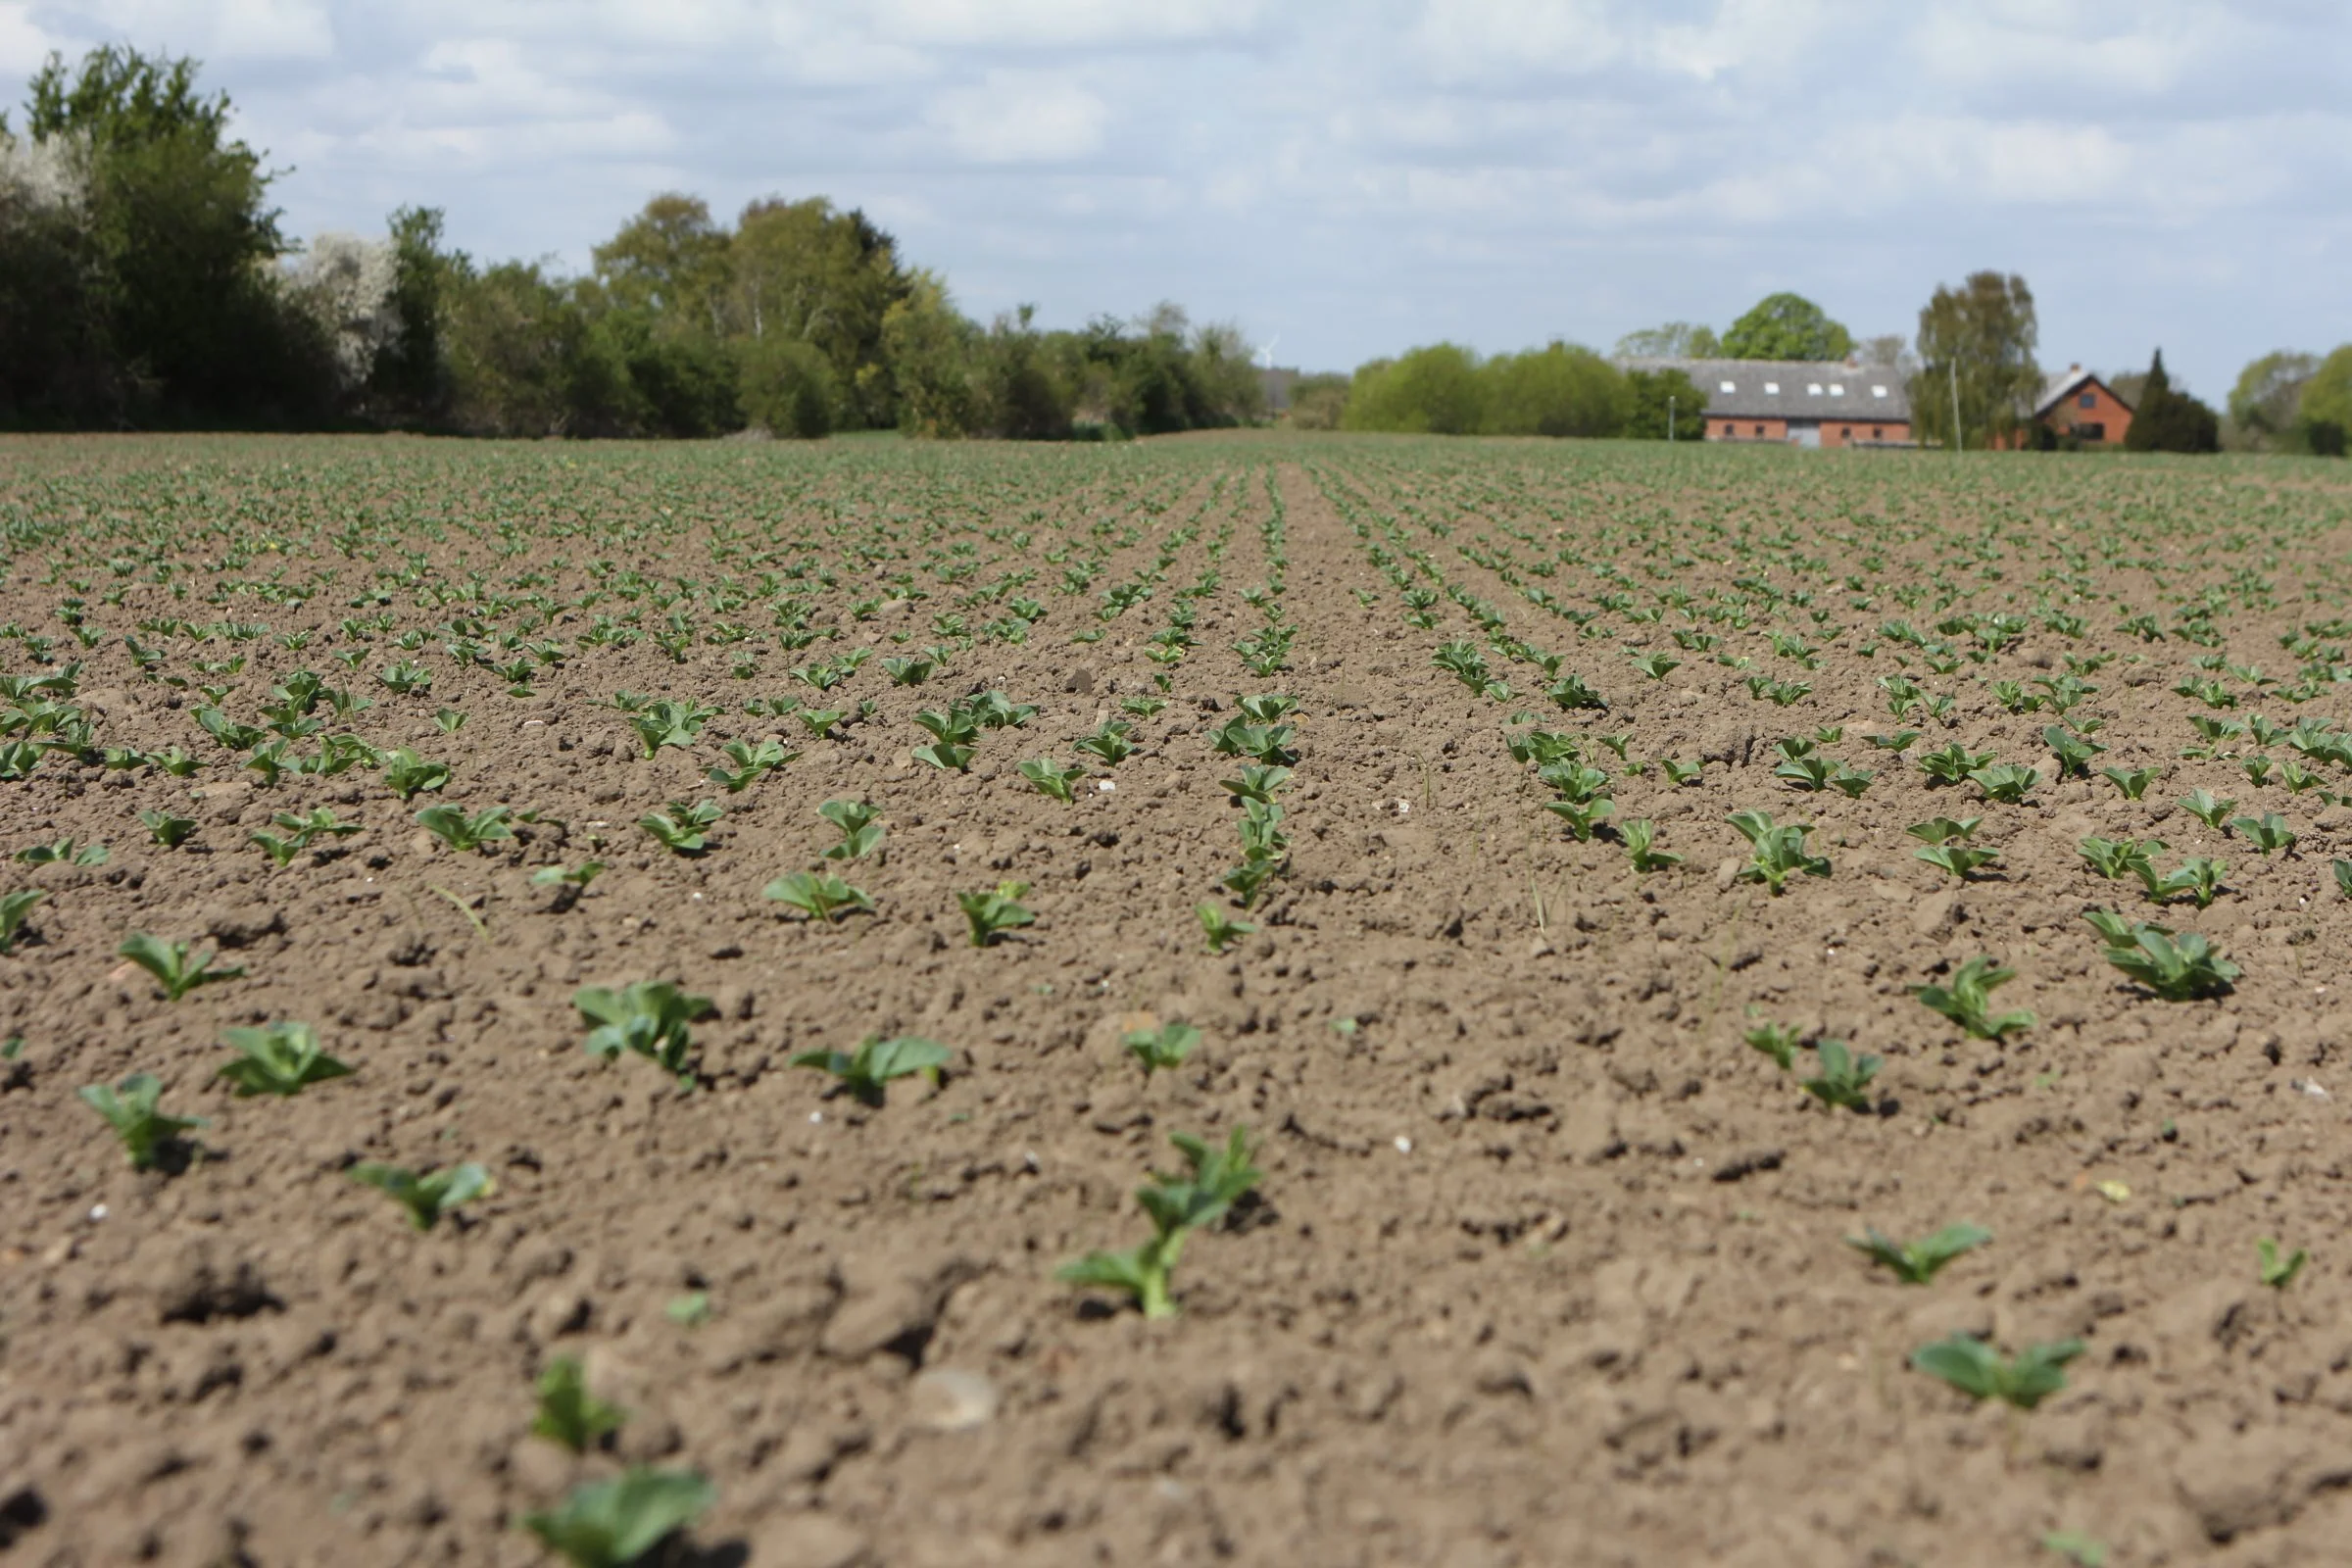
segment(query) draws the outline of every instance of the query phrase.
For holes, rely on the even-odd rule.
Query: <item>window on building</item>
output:
[[[1753,428],[1754,435],[1761,438],[1766,432],[1766,428],[1764,424],[1760,423],[1756,423]]]
[[[2084,410],[2090,410],[2095,409],[2097,403],[2096,394],[2086,390],[2078,397],[2078,408]]]
[[[1884,385],[1874,385],[1872,389],[1872,395],[1877,398],[1885,398],[1888,395],[1887,388]]]
[[[1764,385],[1764,389],[1767,394],[1778,394],[1780,390],[1780,384],[1776,381],[1767,381]]]
[[[1875,426],[1872,428],[1871,437],[1874,441],[1883,439],[1883,427]]]
[[[1841,440],[1850,441],[1853,437],[1853,431],[1852,427],[1842,427],[1840,433]]]
[[[1842,384],[1837,383],[1831,383],[1829,390],[1832,396],[1840,397],[1844,396],[1844,388]]]
[[[1724,380],[1720,382],[1720,390],[1725,393],[1734,393],[1736,390],[1736,383],[1730,380]]]
[[[2103,423],[2091,421],[2089,422],[2079,422],[2073,426],[2073,430],[2078,439],[2087,442],[2100,442],[2105,440]]]
[[[1815,396],[1821,395],[1823,388],[1821,384],[1817,383],[1810,383],[1806,386],[1808,395]]]

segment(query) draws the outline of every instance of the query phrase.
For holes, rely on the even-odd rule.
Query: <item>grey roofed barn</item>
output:
[[[1681,369],[1707,399],[1705,415],[1717,417],[1892,422],[1909,422],[1911,413],[1901,373],[1891,367],[1833,362],[1795,362],[1631,358],[1620,362],[1627,370]]]

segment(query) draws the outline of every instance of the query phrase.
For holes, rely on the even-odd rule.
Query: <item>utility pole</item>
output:
[[[1670,393],[1669,400],[1669,426],[1668,439],[1671,446],[1675,438],[1676,397]]]
[[[1964,442],[1962,438],[1959,395],[1957,390],[1956,356],[1947,365],[1950,374],[1951,399],[1954,423],[1954,450],[1964,450]]]

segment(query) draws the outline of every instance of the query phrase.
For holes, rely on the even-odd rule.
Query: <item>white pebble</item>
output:
[[[809,1115],[809,1120],[811,1124],[818,1124],[822,1122],[823,1118],[821,1111],[812,1111]]]
[[[94,1222],[102,1221],[108,1217],[109,1210],[107,1204],[99,1203],[92,1206],[87,1217]]]
[[[1097,781],[1097,788],[1100,793],[1111,793],[1115,791],[1116,786],[1114,781],[1106,779]]]
[[[1413,1148],[1410,1138],[1399,1134],[1394,1141],[1394,1146],[1399,1153],[1409,1153]]]

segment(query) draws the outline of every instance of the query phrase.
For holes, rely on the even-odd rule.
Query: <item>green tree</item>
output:
[[[2352,434],[2352,343],[2334,349],[2315,369],[2301,390],[2298,402],[2298,422],[2302,447],[2316,454],[2340,457],[2345,455],[2347,434]]]
[[[891,309],[910,297],[913,282],[900,262],[895,239],[857,211],[837,212],[824,197],[789,202],[772,198],[749,204],[739,219],[732,245],[725,287],[725,328],[736,337],[761,341],[776,335],[808,341],[827,362],[835,402],[831,422],[835,428],[888,427],[898,421],[895,381],[886,363],[884,337]]]
[[[391,306],[398,324],[391,339],[376,356],[370,387],[382,412],[397,422],[437,422],[448,414],[451,390],[446,353],[447,318],[456,293],[470,265],[465,255],[444,249],[444,217],[440,210],[410,206],[394,211],[389,223],[395,268]]]
[[[1923,367],[1909,384],[1914,429],[1922,441],[1980,448],[2011,441],[2029,414],[2041,382],[2034,361],[2037,327],[2034,299],[2024,277],[1984,270],[1971,274],[1957,290],[1939,285],[1920,316],[1918,350]],[[1960,427],[1953,425],[1955,386],[1958,396]]]
[[[89,150],[91,281],[86,309],[96,318],[84,340],[102,341],[139,407],[180,421],[303,419],[332,393],[332,369],[302,313],[285,308],[263,266],[290,250],[267,198],[270,179],[258,153],[230,133],[231,106],[226,94],[199,91],[197,62],[110,45],[90,51],[74,71],[53,54],[31,80],[25,129],[35,142],[78,142]]]
[[[1722,348],[1717,335],[1709,326],[1673,320],[1657,327],[1629,332],[1618,340],[1612,354],[1619,359],[1703,359],[1717,357]]]
[[[885,314],[882,342],[884,362],[891,371],[899,427],[911,435],[950,439],[974,432],[978,426],[979,398],[974,379],[980,335],[979,328],[955,309],[944,280],[933,272],[919,269],[909,274],[907,291]]]
[[[1684,370],[1673,368],[1650,370],[1632,370],[1627,376],[1632,405],[1620,434],[1633,439],[1666,440],[1685,441],[1704,441],[1706,398]]]
[[[1852,351],[1853,341],[1848,330],[1812,302],[1794,293],[1782,292],[1768,296],[1739,318],[1721,338],[1721,355],[1732,359],[1796,361],[1840,361]]]
[[[738,352],[740,368],[740,407],[749,418],[778,437],[815,439],[830,431],[836,401],[831,366],[815,345],[804,339],[776,334],[743,344]]]
[[[46,142],[10,137],[0,117],[0,423],[56,425],[82,422],[115,423],[122,414],[129,391],[113,351],[96,275],[100,260],[93,225],[90,158],[87,140],[60,135]]]
[[[2138,452],[2211,453],[2219,450],[2219,418],[2212,409],[2193,397],[2173,387],[2158,348],[2140,390],[2140,398],[2125,439],[2125,450]]]
[[[2272,352],[2246,365],[2228,400],[2228,412],[2233,437],[2255,451],[2276,449],[2291,437],[2300,414],[2300,401],[2304,387],[2321,364],[2317,356],[2284,350]]]
[[[614,308],[647,313],[679,328],[718,334],[717,299],[727,275],[731,235],[713,223],[705,201],[676,191],[657,195],[609,240],[593,249],[594,273]]]
[[[1476,355],[1450,342],[1413,349],[1395,361],[1374,361],[1355,370],[1342,428],[1352,430],[1458,434],[1472,433],[1483,427],[1484,410]]]
[[[1544,349],[1494,357],[1479,368],[1481,429],[1490,434],[1597,437],[1618,433],[1633,411],[1633,397],[1626,376],[1590,350],[1555,340]]]
[[[1349,394],[1349,377],[1338,373],[1318,372],[1299,376],[1293,385],[1288,422],[1291,428],[1300,430],[1336,430],[1342,427]]]

